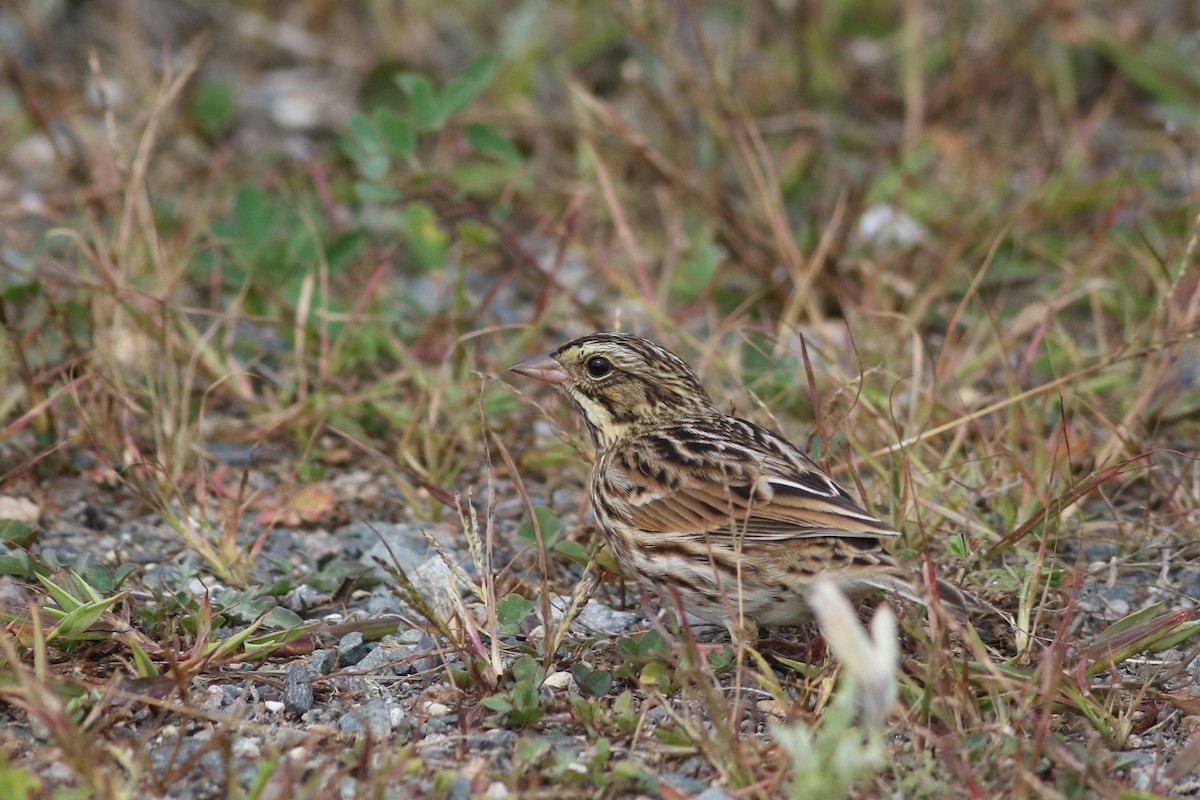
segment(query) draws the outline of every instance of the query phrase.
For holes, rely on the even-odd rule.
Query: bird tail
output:
[[[964,619],[992,616],[997,616],[1004,620],[1010,625],[1014,624],[1013,618],[993,605],[962,589],[938,577],[935,582],[937,596],[941,603],[957,616]]]
[[[937,601],[957,618],[968,621],[976,620],[987,617],[998,617],[1010,626],[1014,626],[1015,622],[1012,617],[989,603],[962,589],[940,578],[935,579],[935,588],[931,591],[926,587],[915,583],[897,575],[880,576],[877,587],[915,602],[927,605],[931,603],[931,594],[935,594]]]

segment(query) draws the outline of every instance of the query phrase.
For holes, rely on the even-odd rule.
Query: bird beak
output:
[[[509,368],[510,371],[550,384],[561,384],[567,380],[567,375],[562,366],[551,354],[547,353],[527,359]]]

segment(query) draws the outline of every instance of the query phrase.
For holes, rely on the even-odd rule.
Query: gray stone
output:
[[[235,703],[242,697],[245,687],[237,684],[221,684],[221,690],[224,704],[231,705]]]
[[[372,646],[365,643],[363,634],[358,631],[352,631],[344,636],[338,643],[337,648],[340,664],[344,666],[356,664],[370,652]]]
[[[439,656],[433,654],[438,648],[437,642],[432,636],[427,633],[423,633],[416,646],[415,653],[423,652],[432,654],[411,662],[414,672],[427,672],[439,667],[441,663]]]
[[[412,611],[400,598],[391,592],[380,590],[372,594],[365,602],[360,604],[365,614],[370,617],[378,617],[391,614],[408,614]]]
[[[362,555],[360,561],[375,567],[377,558],[386,564],[397,566],[411,577],[412,573],[432,555],[436,555],[421,531],[421,526],[409,524],[372,523],[369,527],[364,523],[353,523],[337,532],[338,537],[348,542],[360,542]]]
[[[455,580],[450,569],[439,555],[436,554],[418,566],[414,573],[410,573],[410,578],[418,589],[438,612],[450,613],[453,609],[450,593],[451,582]]]
[[[412,627],[401,630],[399,630],[392,636],[396,641],[402,644],[416,645],[421,643],[423,639],[428,638],[427,632],[417,627]]]
[[[459,772],[454,779],[449,789],[448,796],[449,800],[469,800],[472,793],[472,785],[470,779],[465,775]]]
[[[327,675],[338,665],[337,651],[333,649],[324,649],[315,651],[309,656],[308,663],[314,674],[323,675]]]
[[[1122,583],[1117,583],[1112,586],[1107,586],[1104,582],[1093,581],[1085,584],[1081,595],[1098,604],[1098,610],[1113,621],[1127,615],[1140,602],[1130,587]]]
[[[356,664],[356,670],[380,676],[387,675],[395,675],[396,671],[389,666],[383,666],[390,663],[395,657],[381,646],[376,646]]]
[[[369,685],[368,679],[360,675],[353,675],[339,674],[334,677],[333,681],[340,691],[347,694],[360,694],[364,692],[368,689]]]
[[[284,602],[287,607],[293,609],[304,609],[316,603],[321,594],[314,588],[306,584],[297,586],[292,591],[287,594]]]
[[[74,770],[65,763],[58,762],[50,764],[41,774],[43,778],[55,783],[69,784],[74,782],[76,778]]]
[[[424,724],[425,731],[429,734],[445,734],[450,730],[452,722],[450,718],[446,717],[435,717],[426,720]]]
[[[688,795],[699,795],[709,788],[707,784],[690,777],[676,773],[665,773],[661,775],[662,780],[670,784],[682,793]]]
[[[392,662],[400,661],[391,667],[391,674],[400,675],[408,675],[417,673],[417,662],[421,660],[413,657],[421,653],[423,649],[414,644],[397,646],[387,651]]]
[[[312,681],[316,674],[312,669],[311,665],[297,661],[293,661],[288,664],[285,671],[283,698],[285,713],[300,716],[312,709],[314,699]]]
[[[164,744],[154,747],[150,753],[150,764],[157,772],[164,772],[169,769],[174,768],[186,763],[194,757],[199,756],[199,763],[204,763],[201,751],[208,747],[209,732],[202,730],[192,735],[183,737],[182,740],[176,741],[176,736],[169,736]],[[216,754],[219,759],[221,754]]]
[[[1152,782],[1152,777],[1161,770],[1158,753],[1142,750],[1131,750],[1118,753],[1118,761],[1121,767],[1126,770],[1130,783],[1135,790],[1141,792],[1149,792]]]
[[[483,752],[502,754],[511,754],[517,739],[517,734],[513,731],[501,728],[496,728],[477,735],[472,735],[469,742],[471,749]]]
[[[730,794],[718,787],[711,787],[696,795],[692,800],[733,800]]]
[[[253,456],[253,446],[248,444],[229,442],[225,442],[214,440],[205,442],[205,455],[212,458],[225,465],[241,467],[251,463]]]
[[[646,723],[652,725],[656,725],[665,721],[668,716],[666,710],[660,707],[656,706],[648,710],[645,715]]]
[[[382,698],[376,698],[348,711],[339,719],[338,724],[339,729],[346,733],[357,736],[363,735],[369,731],[373,737],[380,738],[391,736],[391,716],[387,701]]]
[[[632,627],[642,618],[638,613],[615,610],[594,600],[589,600],[573,624],[574,627],[579,627],[588,633],[597,633],[615,635],[625,631]],[[555,595],[551,600],[552,614],[556,625],[561,618],[562,612],[569,604],[569,595]]]

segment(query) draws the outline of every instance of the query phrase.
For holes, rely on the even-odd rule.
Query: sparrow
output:
[[[810,619],[809,591],[818,578],[827,578],[852,599],[882,591],[927,604],[929,595],[914,577],[920,572],[899,562],[886,547],[900,532],[868,511],[811,458],[782,435],[750,421],[725,414],[715,404],[690,367],[674,353],[645,338],[627,333],[599,332],[583,336],[510,367],[513,372],[554,386],[577,408],[590,435],[596,455],[590,478],[590,498],[598,524],[617,562],[629,575],[690,615],[727,627],[735,639],[757,640],[758,628],[800,624]],[[935,590],[942,602],[964,617],[987,605],[939,578]]]

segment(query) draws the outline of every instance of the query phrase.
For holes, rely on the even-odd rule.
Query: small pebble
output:
[[[324,649],[316,651],[309,657],[308,662],[310,667],[314,674],[321,675],[327,675],[337,666],[337,655],[335,650],[331,649]]]
[[[782,718],[786,716],[787,708],[774,699],[770,699],[759,701],[756,705],[757,709],[761,712]]]
[[[437,702],[429,702],[424,706],[424,710],[427,715],[431,717],[439,717],[447,715],[452,711],[451,707],[445,704]]]
[[[261,757],[261,747],[257,741],[248,737],[244,737],[236,740],[233,746],[233,754],[242,758],[255,760]]]
[[[469,800],[472,793],[472,785],[470,779],[464,774],[460,772],[455,777],[450,787],[448,795],[449,800]]]
[[[300,716],[312,709],[314,701],[312,682],[315,675],[310,664],[299,662],[291,662],[286,666],[283,695],[283,704],[287,713]]]
[[[365,643],[363,634],[358,631],[351,631],[338,642],[337,649],[339,661],[343,666],[356,664],[370,652],[371,646]]]
[[[392,730],[391,725],[391,713],[387,701],[381,698],[376,698],[365,703],[360,707],[345,714],[338,720],[338,728],[344,732],[354,735],[362,735],[369,731],[372,736],[377,737],[390,736]]]
[[[571,674],[565,671],[558,671],[546,676],[544,684],[552,689],[559,690],[567,688],[571,684],[572,680]]]

